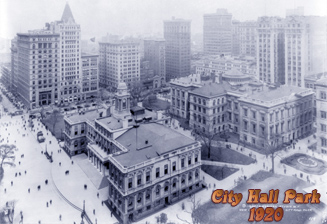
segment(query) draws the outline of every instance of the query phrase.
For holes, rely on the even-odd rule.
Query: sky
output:
[[[46,22],[60,20],[67,1],[70,6],[76,22],[80,24],[82,29],[82,39],[105,36],[108,33],[122,35],[146,35],[163,32],[163,20],[168,20],[173,17],[191,20],[192,28],[191,26],[192,34],[198,33],[202,33],[203,19],[203,14],[208,13],[214,13],[217,8],[225,8],[233,15],[233,19],[242,21],[249,20],[255,20],[260,16],[276,16],[285,17],[285,10],[298,7],[304,7],[304,14],[308,15],[327,16],[327,0],[216,0],[67,0],[0,0],[0,37],[12,39],[17,32],[26,32],[30,30],[43,28]]]

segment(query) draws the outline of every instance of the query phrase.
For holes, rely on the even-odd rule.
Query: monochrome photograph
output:
[[[327,0],[203,0],[0,0],[0,224],[240,224],[263,223],[311,224],[327,223]]]

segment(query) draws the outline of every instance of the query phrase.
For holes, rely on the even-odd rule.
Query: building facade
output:
[[[326,52],[327,42],[327,17],[309,16],[304,16],[292,15],[285,18],[285,76],[286,74],[285,82],[287,85],[303,87],[305,86],[305,76],[311,74],[323,72],[327,71],[327,56]]]
[[[216,9],[216,13],[208,14],[204,14],[203,19],[204,23],[203,24],[203,39],[204,53],[213,55],[230,54],[232,53],[232,15],[225,9]]]
[[[58,90],[60,87],[60,55],[58,48],[60,35],[48,30],[35,30],[25,34],[17,34],[18,69],[17,78],[17,92],[27,108],[34,108],[54,104],[59,98]]]
[[[232,20],[232,46],[231,55],[235,56],[239,56],[240,54],[240,50],[241,44],[240,46],[241,41],[240,36],[240,28],[241,22],[237,20]]]
[[[197,88],[201,87],[201,76],[198,74],[193,74],[186,77],[181,77],[183,78],[175,79],[171,80],[170,84],[171,90],[171,98],[170,113],[175,116],[187,119],[188,120],[190,119],[189,108],[189,92]]]
[[[241,22],[239,26],[240,40],[240,54],[243,55],[249,56],[256,57],[256,48],[257,42],[256,44],[257,36],[256,34],[257,30],[257,22],[255,21],[243,21],[245,22]]]
[[[2,84],[6,87],[8,91],[11,91],[13,83],[12,76],[12,68],[11,64],[4,64],[2,65],[1,66],[1,80]]]
[[[187,20],[173,18],[173,19],[168,21],[164,21],[164,38],[166,42],[166,58],[165,56],[166,62],[166,82],[174,78],[184,77],[190,75],[191,63],[191,21]]]
[[[284,26],[284,19],[277,17],[259,17],[257,23],[258,23],[257,30],[257,69],[258,79],[266,83],[274,83],[285,84],[285,60],[284,43],[285,39]]]
[[[61,80],[60,87],[58,91],[60,95],[60,102],[68,102],[79,101],[83,100],[82,85],[82,76],[81,49],[81,29],[80,25],[76,23],[71,10],[67,2],[62,16],[61,21],[56,21],[46,25],[48,29],[60,35],[60,42],[58,46],[60,59],[61,63],[61,69],[60,76]]]
[[[99,84],[98,77],[98,55],[94,54],[92,54],[82,53],[81,59],[82,67],[82,92],[84,96],[82,97],[85,99],[92,98],[96,98],[98,95],[98,82]]]
[[[123,150],[119,152],[109,155],[109,194],[108,201],[112,211],[120,217],[123,223],[128,223],[132,221],[137,221],[142,218],[154,213],[179,200],[183,199],[196,192],[202,188],[201,179],[201,147],[200,143],[188,138],[161,125],[152,123],[141,125],[137,128],[138,132],[143,134],[137,134],[136,128],[130,129],[116,140],[121,143]],[[134,140],[137,135],[137,141]],[[166,143],[169,138],[169,144]]]
[[[18,59],[17,42],[17,37],[15,37],[15,38],[11,40],[11,49],[10,47],[11,53],[11,76],[12,74],[11,81],[12,79],[11,88],[11,92],[16,93],[17,91],[17,85],[18,79],[17,81],[18,69]]]
[[[14,87],[27,108],[32,108],[61,103],[66,102],[80,101],[84,99],[82,94],[81,49],[81,32],[80,25],[76,23],[70,8],[67,2],[61,20],[45,24],[45,28],[38,30],[32,30],[27,33],[17,33],[17,39],[12,40],[12,48],[11,46]]]
[[[282,86],[278,88],[272,89],[268,92],[259,92],[239,99],[240,115],[240,141],[258,147],[265,147],[267,143],[277,141],[279,144],[292,142],[294,140],[305,137],[313,133],[313,110],[314,92],[310,89],[295,87]]]
[[[140,48],[139,43],[134,41],[125,41],[102,42],[99,43],[99,86],[116,90],[120,82],[125,82],[129,87],[135,82],[140,81]]]
[[[166,70],[165,49],[165,40],[156,39],[150,40],[144,40],[144,60],[149,62],[150,69],[153,69],[155,75],[162,77],[166,80]]]
[[[317,150],[318,152],[323,154],[327,154],[327,94],[327,79],[323,78],[316,83],[316,92],[317,112],[316,120],[317,124]]]

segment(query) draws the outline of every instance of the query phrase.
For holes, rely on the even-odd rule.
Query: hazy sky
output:
[[[163,33],[163,20],[169,19],[173,16],[177,18],[189,19],[192,20],[192,33],[202,33],[203,13],[214,13],[217,8],[226,8],[233,16],[233,18],[241,21],[250,20],[256,20],[258,16],[278,16],[285,17],[285,9],[303,6],[305,15],[327,15],[327,0],[68,0],[76,22],[80,24],[82,29],[82,38],[101,37],[107,33],[125,35],[142,34],[159,33]],[[9,38],[13,38],[17,32],[27,32],[27,30],[43,28],[45,23],[56,20],[60,20],[67,0],[0,0],[0,37]]]

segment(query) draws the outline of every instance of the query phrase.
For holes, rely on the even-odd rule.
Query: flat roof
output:
[[[220,95],[226,93],[226,88],[228,84],[222,83],[204,83],[204,85],[203,86],[192,91],[190,92],[198,95],[204,96],[206,97],[210,97]]]
[[[245,98],[254,99],[255,99],[263,101],[269,101],[278,99],[289,96],[293,94],[295,94],[303,92],[309,90],[304,88],[293,86],[279,86],[281,87],[277,87],[274,89],[264,89],[264,91],[262,91],[256,92],[251,95],[249,95]]]
[[[88,121],[86,120],[92,121],[99,117],[100,112],[96,110],[91,110],[89,111],[85,111],[85,113],[83,114],[76,113],[69,116],[66,115],[65,118],[69,120],[74,123],[83,122]]]
[[[119,137],[116,140],[126,148],[128,152],[117,155],[113,155],[116,161],[120,163],[122,166],[129,167],[161,155],[171,151],[197,142],[192,139],[187,137],[179,133],[174,130],[157,123],[148,123],[146,124],[141,124],[137,129],[137,150],[136,147],[136,128],[133,128],[127,131]]]
[[[105,128],[109,128],[107,129],[113,130],[122,129],[123,127],[123,121],[120,120],[112,116],[107,116],[109,117],[105,117],[97,119],[97,122],[103,126]],[[128,122],[128,125],[129,127],[133,125],[134,123],[134,121],[130,122]]]

